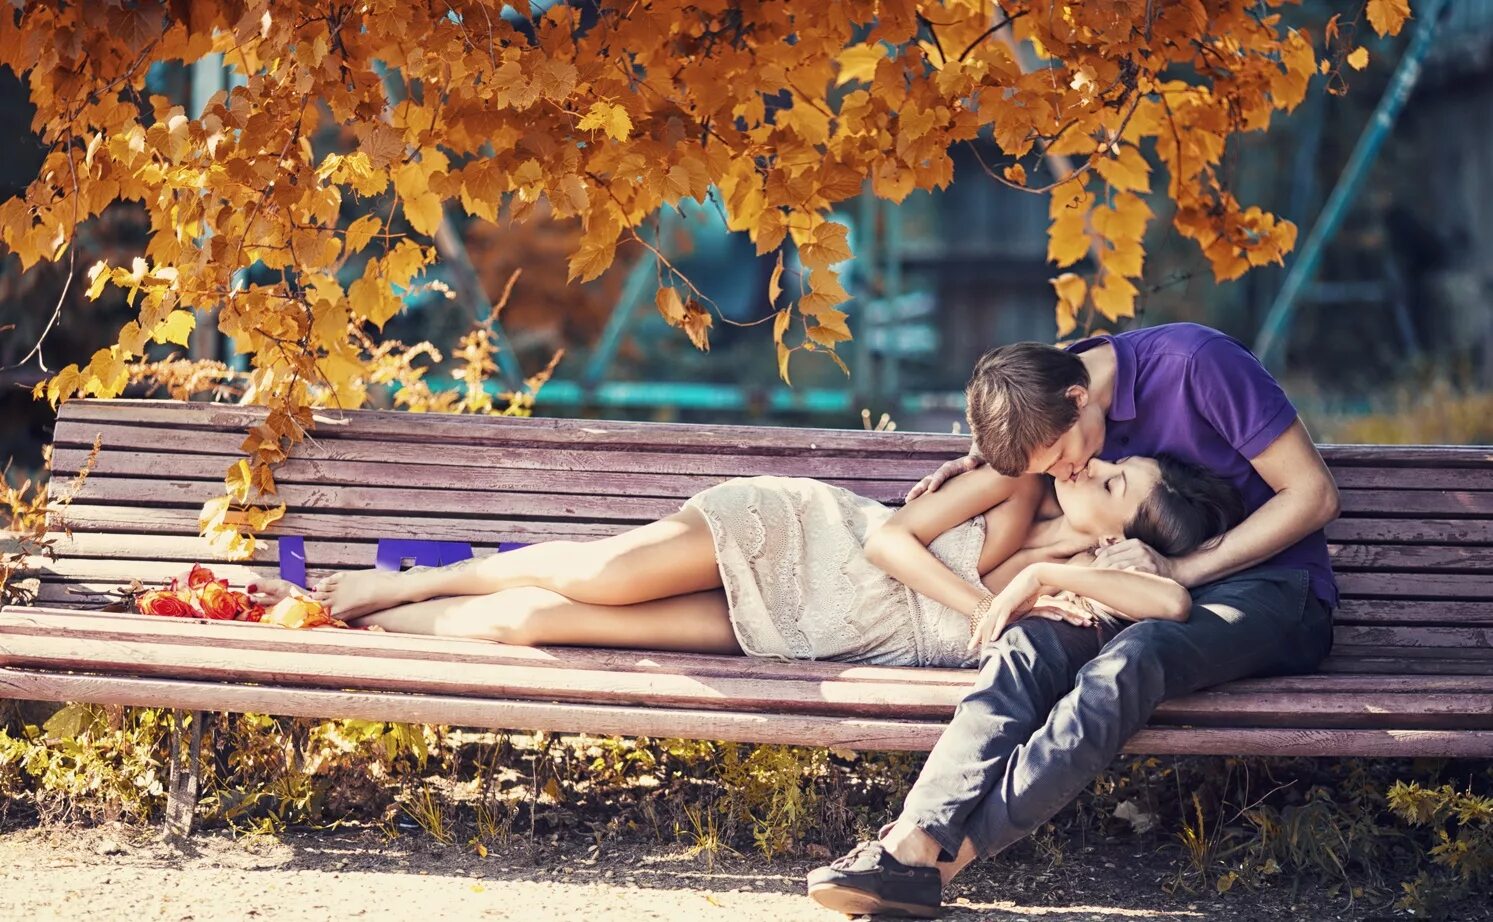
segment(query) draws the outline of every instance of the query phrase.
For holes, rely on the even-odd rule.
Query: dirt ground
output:
[[[605,852],[515,837],[508,847],[481,858],[465,847],[441,847],[409,835],[390,840],[374,831],[297,834],[278,840],[236,839],[221,833],[198,833],[181,852],[163,843],[150,831],[116,826],[87,829],[53,828],[16,830],[0,837],[0,920],[36,919],[222,922],[245,920],[518,920],[675,919],[831,922],[845,917],[819,908],[803,896],[803,876],[823,858],[770,862],[753,855],[722,854],[713,861],[678,847],[618,845]],[[1061,858],[999,859],[980,865],[946,893],[947,919],[1039,919],[1045,922],[1105,922],[1134,919],[1217,920],[1368,920],[1404,918],[1386,907],[1315,892],[1293,894],[1288,886],[1224,894],[1170,895],[1162,887],[1175,874],[1162,856],[1135,853],[1134,846],[1100,844]],[[1493,918],[1483,907],[1457,918]]]

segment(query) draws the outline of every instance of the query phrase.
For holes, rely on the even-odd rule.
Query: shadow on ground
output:
[[[422,835],[387,836],[370,830],[294,834],[278,840],[231,837],[223,833],[199,833],[181,850],[160,842],[153,832],[117,826],[88,829],[26,829],[0,835],[0,865],[7,868],[7,885],[0,888],[0,918],[190,919],[196,922],[249,919],[414,919],[424,922],[451,919],[666,919],[833,920],[846,918],[815,906],[803,894],[803,876],[825,857],[767,861],[757,856],[722,852],[712,856],[654,844],[580,844],[514,837],[483,858],[467,847],[435,845]],[[1222,894],[1167,893],[1166,885],[1176,877],[1172,855],[1137,851],[1134,843],[1087,846],[1059,857],[1019,856],[979,864],[946,895],[948,920],[1043,920],[1047,922],[1101,922],[1136,919],[1236,922],[1273,919],[1362,920],[1402,918],[1387,907],[1307,888],[1293,893],[1290,885]]]

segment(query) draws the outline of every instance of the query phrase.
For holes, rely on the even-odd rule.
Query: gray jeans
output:
[[[950,860],[967,837],[982,856],[993,855],[1038,828],[1077,796],[1116,756],[1124,742],[1146,723],[1159,701],[1246,676],[1310,673],[1327,654],[1332,644],[1331,611],[1312,594],[1304,569],[1255,569],[1193,590],[1194,606],[1187,622],[1103,620],[1092,628],[1039,618],[1021,619],[984,648],[978,678],[937,743],[905,803],[901,817],[929,833]]]

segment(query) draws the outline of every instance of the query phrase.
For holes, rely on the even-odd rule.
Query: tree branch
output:
[[[1016,19],[1025,15],[1029,11],[1023,10],[1007,16],[1004,20],[988,29],[969,44],[959,56],[957,60],[962,63],[978,46],[991,36],[1012,23]]]
[[[938,36],[933,22],[920,13],[916,15],[920,24],[926,27],[940,56],[940,67],[947,63],[948,59],[947,55]]]
[[[34,346],[14,367],[24,366],[33,356],[37,358],[39,369],[45,373],[49,373],[42,354],[44,342],[58,321],[76,271],[76,239],[69,243],[69,263],[65,282],[51,316]],[[73,234],[75,238],[78,224],[78,212],[81,195],[72,153],[74,139],[70,126],[64,145],[73,187]]]

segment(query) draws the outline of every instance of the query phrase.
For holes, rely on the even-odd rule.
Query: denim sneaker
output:
[[[941,879],[937,868],[907,866],[896,860],[879,841],[861,842],[848,854],[808,875],[808,895],[820,905],[852,916],[868,914],[925,918],[933,918],[941,915]]]

